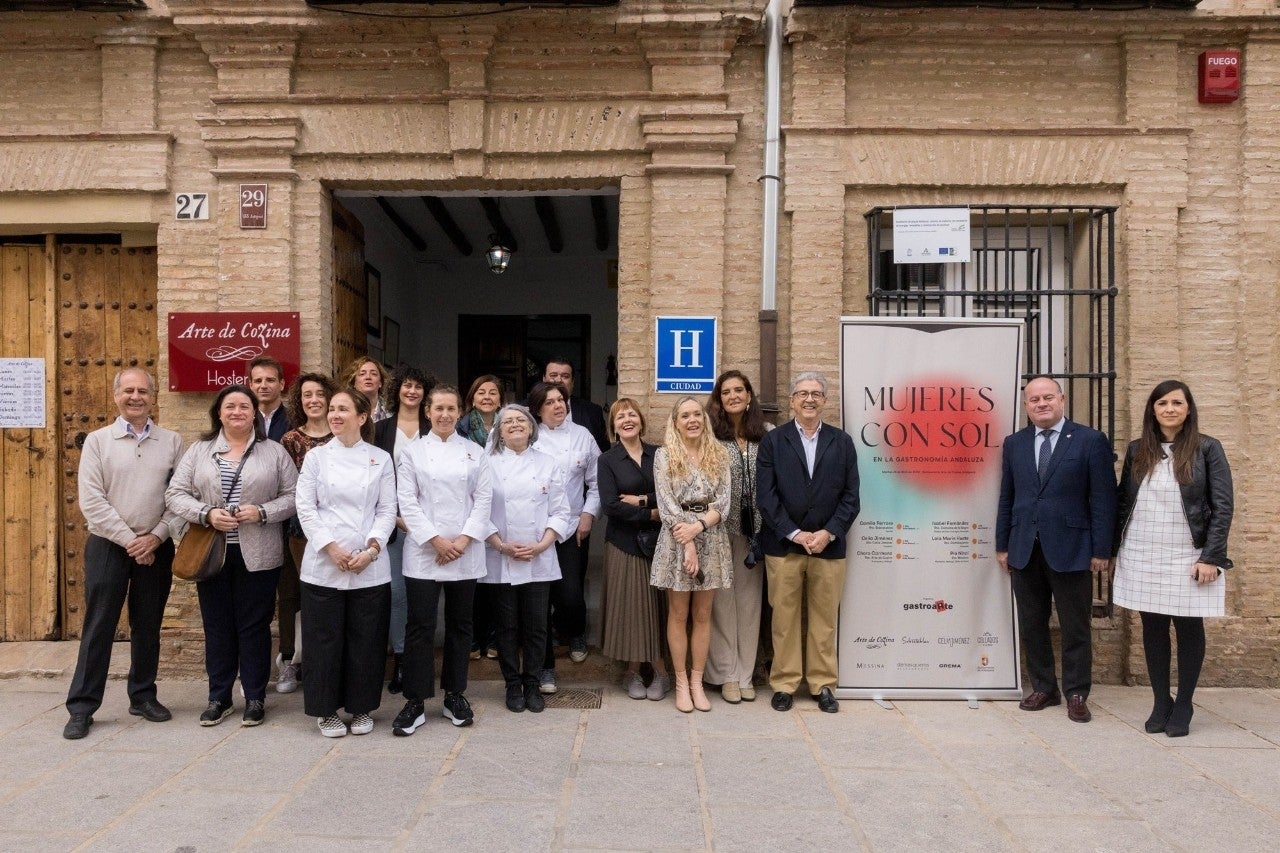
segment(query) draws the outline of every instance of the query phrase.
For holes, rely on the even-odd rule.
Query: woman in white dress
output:
[[[315,718],[324,737],[340,737],[348,734],[348,725],[337,712],[344,708],[351,716],[349,731],[357,735],[370,733],[375,725],[371,713],[379,707],[390,611],[390,567],[385,547],[396,520],[395,478],[391,456],[373,445],[371,409],[366,396],[348,387],[331,395],[327,421],[335,438],[305,454],[298,480],[296,498],[299,521],[307,539],[300,567],[303,647],[307,650],[307,675],[303,682],[305,713]]]
[[[403,451],[397,467],[400,515],[407,529],[403,555],[403,568],[408,604],[408,614],[403,665],[403,688],[406,704],[392,725],[394,735],[409,736],[425,721],[424,700],[434,695],[435,669],[434,641],[440,595],[444,596],[445,635],[439,686],[445,691],[442,714],[456,726],[470,726],[475,716],[465,696],[472,636],[472,615],[476,583],[486,572],[483,539],[488,535],[492,492],[489,469],[481,448],[457,433],[456,426],[461,413],[461,396],[456,388],[441,383],[429,390],[427,414],[432,428]]]
[[[729,511],[731,484],[729,458],[724,446],[714,438],[703,406],[694,397],[683,397],[676,403],[668,422],[663,446],[655,452],[654,475],[661,526],[651,570],[651,585],[668,590],[667,638],[675,672],[675,705],[680,712],[709,711],[711,707],[703,691],[702,678],[709,650],[712,611],[716,590],[730,588],[733,578],[730,542],[723,522]],[[692,611],[692,629],[687,625]]]
[[[577,528],[579,518],[571,512],[562,471],[554,459],[533,446],[541,433],[528,409],[518,405],[506,405],[497,413],[497,429],[491,439],[488,459],[493,483],[492,513],[486,550],[487,572],[484,582],[493,585],[496,608],[498,659],[506,686],[506,705],[509,710],[540,712],[544,707],[539,678],[547,643],[550,584],[561,577],[554,544],[571,536]]]
[[[1195,401],[1187,384],[1167,379],[1152,390],[1144,410],[1142,435],[1128,446],[1119,487],[1113,602],[1141,613],[1145,657],[1154,697],[1154,708],[1144,727],[1148,733],[1164,732],[1171,737],[1187,736],[1193,711],[1193,696],[1205,655],[1204,617],[1224,615],[1225,585],[1222,573],[1233,565],[1226,552],[1233,511],[1233,487],[1230,469],[1219,441],[1199,432]],[[1176,699],[1170,695],[1170,623],[1177,635],[1178,685]]]

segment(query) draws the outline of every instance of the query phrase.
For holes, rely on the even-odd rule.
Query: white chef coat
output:
[[[403,576],[419,579],[453,581],[479,578],[485,575],[484,539],[488,534],[492,491],[489,468],[482,448],[453,431],[443,440],[432,431],[412,442],[403,450],[398,467],[398,492],[400,512],[408,531],[403,552]],[[463,534],[473,539],[460,558],[444,565],[436,564],[437,552],[429,541],[437,535],[452,540]]]
[[[384,451],[361,440],[347,448],[337,437],[307,452],[300,472],[295,495],[298,519],[308,539],[299,573],[301,581],[336,589],[356,589],[390,583],[390,564],[385,548],[396,519],[396,480],[391,456]],[[382,547],[372,564],[359,573],[341,571],[323,548],[333,542],[352,552],[367,549],[369,539],[375,539]]]
[[[578,529],[578,515],[571,510],[565,487],[565,477],[554,459],[533,445],[520,454],[506,447],[500,454],[487,456],[493,480],[493,498],[489,536],[496,532],[503,543],[518,544],[533,544],[540,541],[548,528],[555,531],[558,541],[564,541]],[[517,584],[560,579],[561,573],[555,549],[550,547],[530,561],[523,561],[501,554],[490,545],[486,545],[487,573],[482,582]]]
[[[594,438],[586,428],[566,420],[557,428],[553,429],[544,424],[539,425],[536,449],[555,459],[565,476],[565,488],[576,528],[578,516],[585,511],[598,519],[601,507],[597,482],[599,447]]]

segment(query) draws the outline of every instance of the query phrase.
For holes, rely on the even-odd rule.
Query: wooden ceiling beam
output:
[[[374,199],[384,214],[416,250],[422,252],[426,250],[428,244],[414,229],[395,209],[388,200],[383,197],[379,196]]]
[[[535,209],[546,236],[548,247],[552,253],[561,253],[564,248],[564,241],[552,198],[547,196],[537,196],[534,200]]]
[[[480,203],[491,228],[505,247],[513,252],[518,251],[518,245],[514,235],[502,216],[496,197],[479,197]]]
[[[611,234],[608,221],[607,208],[604,196],[598,195],[591,195],[590,200],[595,229],[595,244],[598,251],[606,251],[609,247]]]
[[[443,201],[439,197],[423,196],[421,200],[437,224],[460,254],[469,258],[473,253],[473,246],[447,209]]]

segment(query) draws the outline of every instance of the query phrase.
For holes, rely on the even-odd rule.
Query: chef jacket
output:
[[[536,449],[550,456],[556,460],[565,476],[565,488],[576,528],[578,516],[585,511],[598,519],[601,507],[597,482],[599,446],[586,428],[566,420],[560,427],[553,429],[544,424],[539,425]]]
[[[489,534],[497,533],[503,544],[537,544],[549,528],[554,531],[558,541],[564,541],[578,529],[578,515],[571,510],[565,487],[564,475],[555,459],[532,446],[520,453],[506,447],[501,453],[487,456],[493,480],[493,496]],[[550,547],[528,562],[502,555],[490,545],[486,545],[487,573],[482,582],[514,584],[559,580],[561,573],[555,549]]]
[[[404,577],[452,582],[485,576],[484,538],[488,535],[492,490],[489,470],[483,448],[452,431],[444,440],[432,431],[412,442],[403,450],[397,467],[400,515],[408,529],[402,563]],[[438,535],[452,541],[464,533],[473,540],[458,559],[443,565],[436,563],[437,553],[429,541]]]

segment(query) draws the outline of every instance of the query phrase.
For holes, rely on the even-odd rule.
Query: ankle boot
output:
[[[1145,732],[1153,734],[1164,732],[1174,704],[1172,697],[1166,696],[1156,698],[1151,714],[1144,724]]]
[[[690,671],[690,692],[693,705],[698,711],[711,711],[711,706],[704,692],[703,679],[703,671]]]
[[[690,685],[687,673],[682,670],[675,673],[675,704],[677,709],[683,713],[690,713],[694,708],[690,691]]]
[[[387,689],[390,694],[397,694],[401,693],[403,688],[402,675],[402,654],[397,653],[393,655],[394,659],[393,675],[388,685]]]

